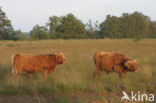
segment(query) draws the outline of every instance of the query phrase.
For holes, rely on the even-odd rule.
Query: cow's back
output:
[[[112,72],[113,71],[114,61],[114,57],[113,53],[106,53],[108,52],[104,53],[101,57],[101,65],[102,69],[106,71],[107,72]]]
[[[34,73],[37,72],[42,72],[43,70],[43,68],[49,68],[50,66],[49,61],[50,63],[48,55],[40,55],[24,54],[20,53],[18,54],[14,54],[14,58],[13,61],[14,59],[13,65],[14,63],[14,70],[15,68],[17,72],[22,72],[22,71]]]
[[[138,69],[133,69],[134,67],[136,68],[138,67],[134,65],[138,65],[137,64],[136,60],[131,60],[127,57],[124,55],[119,53],[115,53],[101,52],[96,52],[94,56],[94,61],[96,66],[96,70],[94,74],[94,78],[96,75],[95,76],[96,72],[99,74],[100,77],[102,73],[102,71],[106,71],[107,73],[111,72],[115,72],[119,74],[120,78],[122,78],[124,74],[126,74],[127,71],[134,71],[134,72]],[[130,61],[133,61],[133,63],[130,63]],[[130,67],[130,65],[133,65],[133,67]],[[127,63],[126,65],[124,64]],[[129,70],[127,69],[130,68]]]
[[[121,64],[129,60],[129,58],[122,54],[118,53],[114,53],[114,60],[116,65]]]
[[[94,60],[96,67],[97,65],[100,70],[105,70],[107,72],[111,72],[114,64],[114,59],[113,55],[114,57],[113,53],[103,52],[96,52],[94,56]]]

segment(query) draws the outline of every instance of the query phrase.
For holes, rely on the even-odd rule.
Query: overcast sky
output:
[[[121,16],[123,12],[124,14],[125,12],[129,13],[133,13],[134,11],[138,11],[143,13],[151,18],[151,20],[156,20],[156,0],[0,0],[0,7],[1,5],[3,11],[6,13],[7,17],[11,20],[12,24],[15,29],[20,29],[25,32],[29,32],[36,24],[43,25],[47,22],[49,17],[53,15],[60,16],[65,15],[68,13],[72,13],[81,20],[85,23],[90,19],[94,21],[98,20],[100,22],[104,21],[107,14],[108,15],[109,14],[117,16]]]

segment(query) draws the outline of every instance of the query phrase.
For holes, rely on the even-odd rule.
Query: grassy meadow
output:
[[[129,39],[105,39],[101,40],[51,40],[29,41],[0,41],[0,103],[3,101],[7,102],[9,97],[11,101],[15,101],[15,103],[19,103],[25,98],[31,98],[33,102],[22,102],[25,103],[119,103],[122,96],[122,91],[140,91],[144,93],[156,93],[156,40],[152,39],[147,39],[135,42]],[[11,55],[15,53],[41,54],[49,54],[57,51],[61,51],[65,53],[66,60],[66,64],[58,65],[55,72],[49,75],[47,79],[43,78],[43,75],[39,73],[34,75],[30,78],[24,72],[20,79],[15,79],[11,74]],[[117,73],[111,73],[108,75],[104,71],[102,77],[93,78],[93,74],[95,70],[93,59],[93,54],[98,51],[115,52],[121,53],[125,55],[130,58],[139,60],[138,73],[128,72],[125,76],[123,80],[119,80]],[[14,99],[16,97],[21,98],[19,99]],[[55,102],[49,102],[53,100]]]

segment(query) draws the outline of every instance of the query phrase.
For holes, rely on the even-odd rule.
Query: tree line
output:
[[[11,21],[7,18],[5,12],[4,13],[0,7],[0,40],[27,40],[54,39],[60,39],[58,38],[65,39],[78,39],[89,38],[93,39],[112,38],[130,38],[138,40],[138,39],[145,38],[156,38],[156,21],[151,21],[149,17],[145,15],[140,12],[128,13],[124,13],[119,17],[111,15],[107,15],[105,20],[103,22],[99,23],[98,21],[94,22],[94,23],[90,20],[85,24],[79,19],[71,13],[67,14],[68,15],[57,17],[59,16],[51,16],[47,22],[44,26],[39,25],[35,25],[29,33],[25,33],[20,30],[14,30],[13,26],[11,25]]]

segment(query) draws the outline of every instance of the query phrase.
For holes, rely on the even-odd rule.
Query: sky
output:
[[[24,32],[28,32],[37,24],[44,26],[48,21],[49,17],[54,15],[58,16],[62,16],[67,14],[70,13],[74,14],[78,19],[82,20],[83,23],[87,23],[91,19],[94,23],[96,20],[100,22],[99,23],[105,20],[105,19],[108,14],[116,16],[121,16],[123,12],[124,13],[132,13],[136,11],[142,12],[145,15],[150,16],[151,20],[156,21],[156,0],[0,0],[0,7],[2,7],[2,9],[6,14],[6,15],[11,22],[15,30],[21,29]]]

